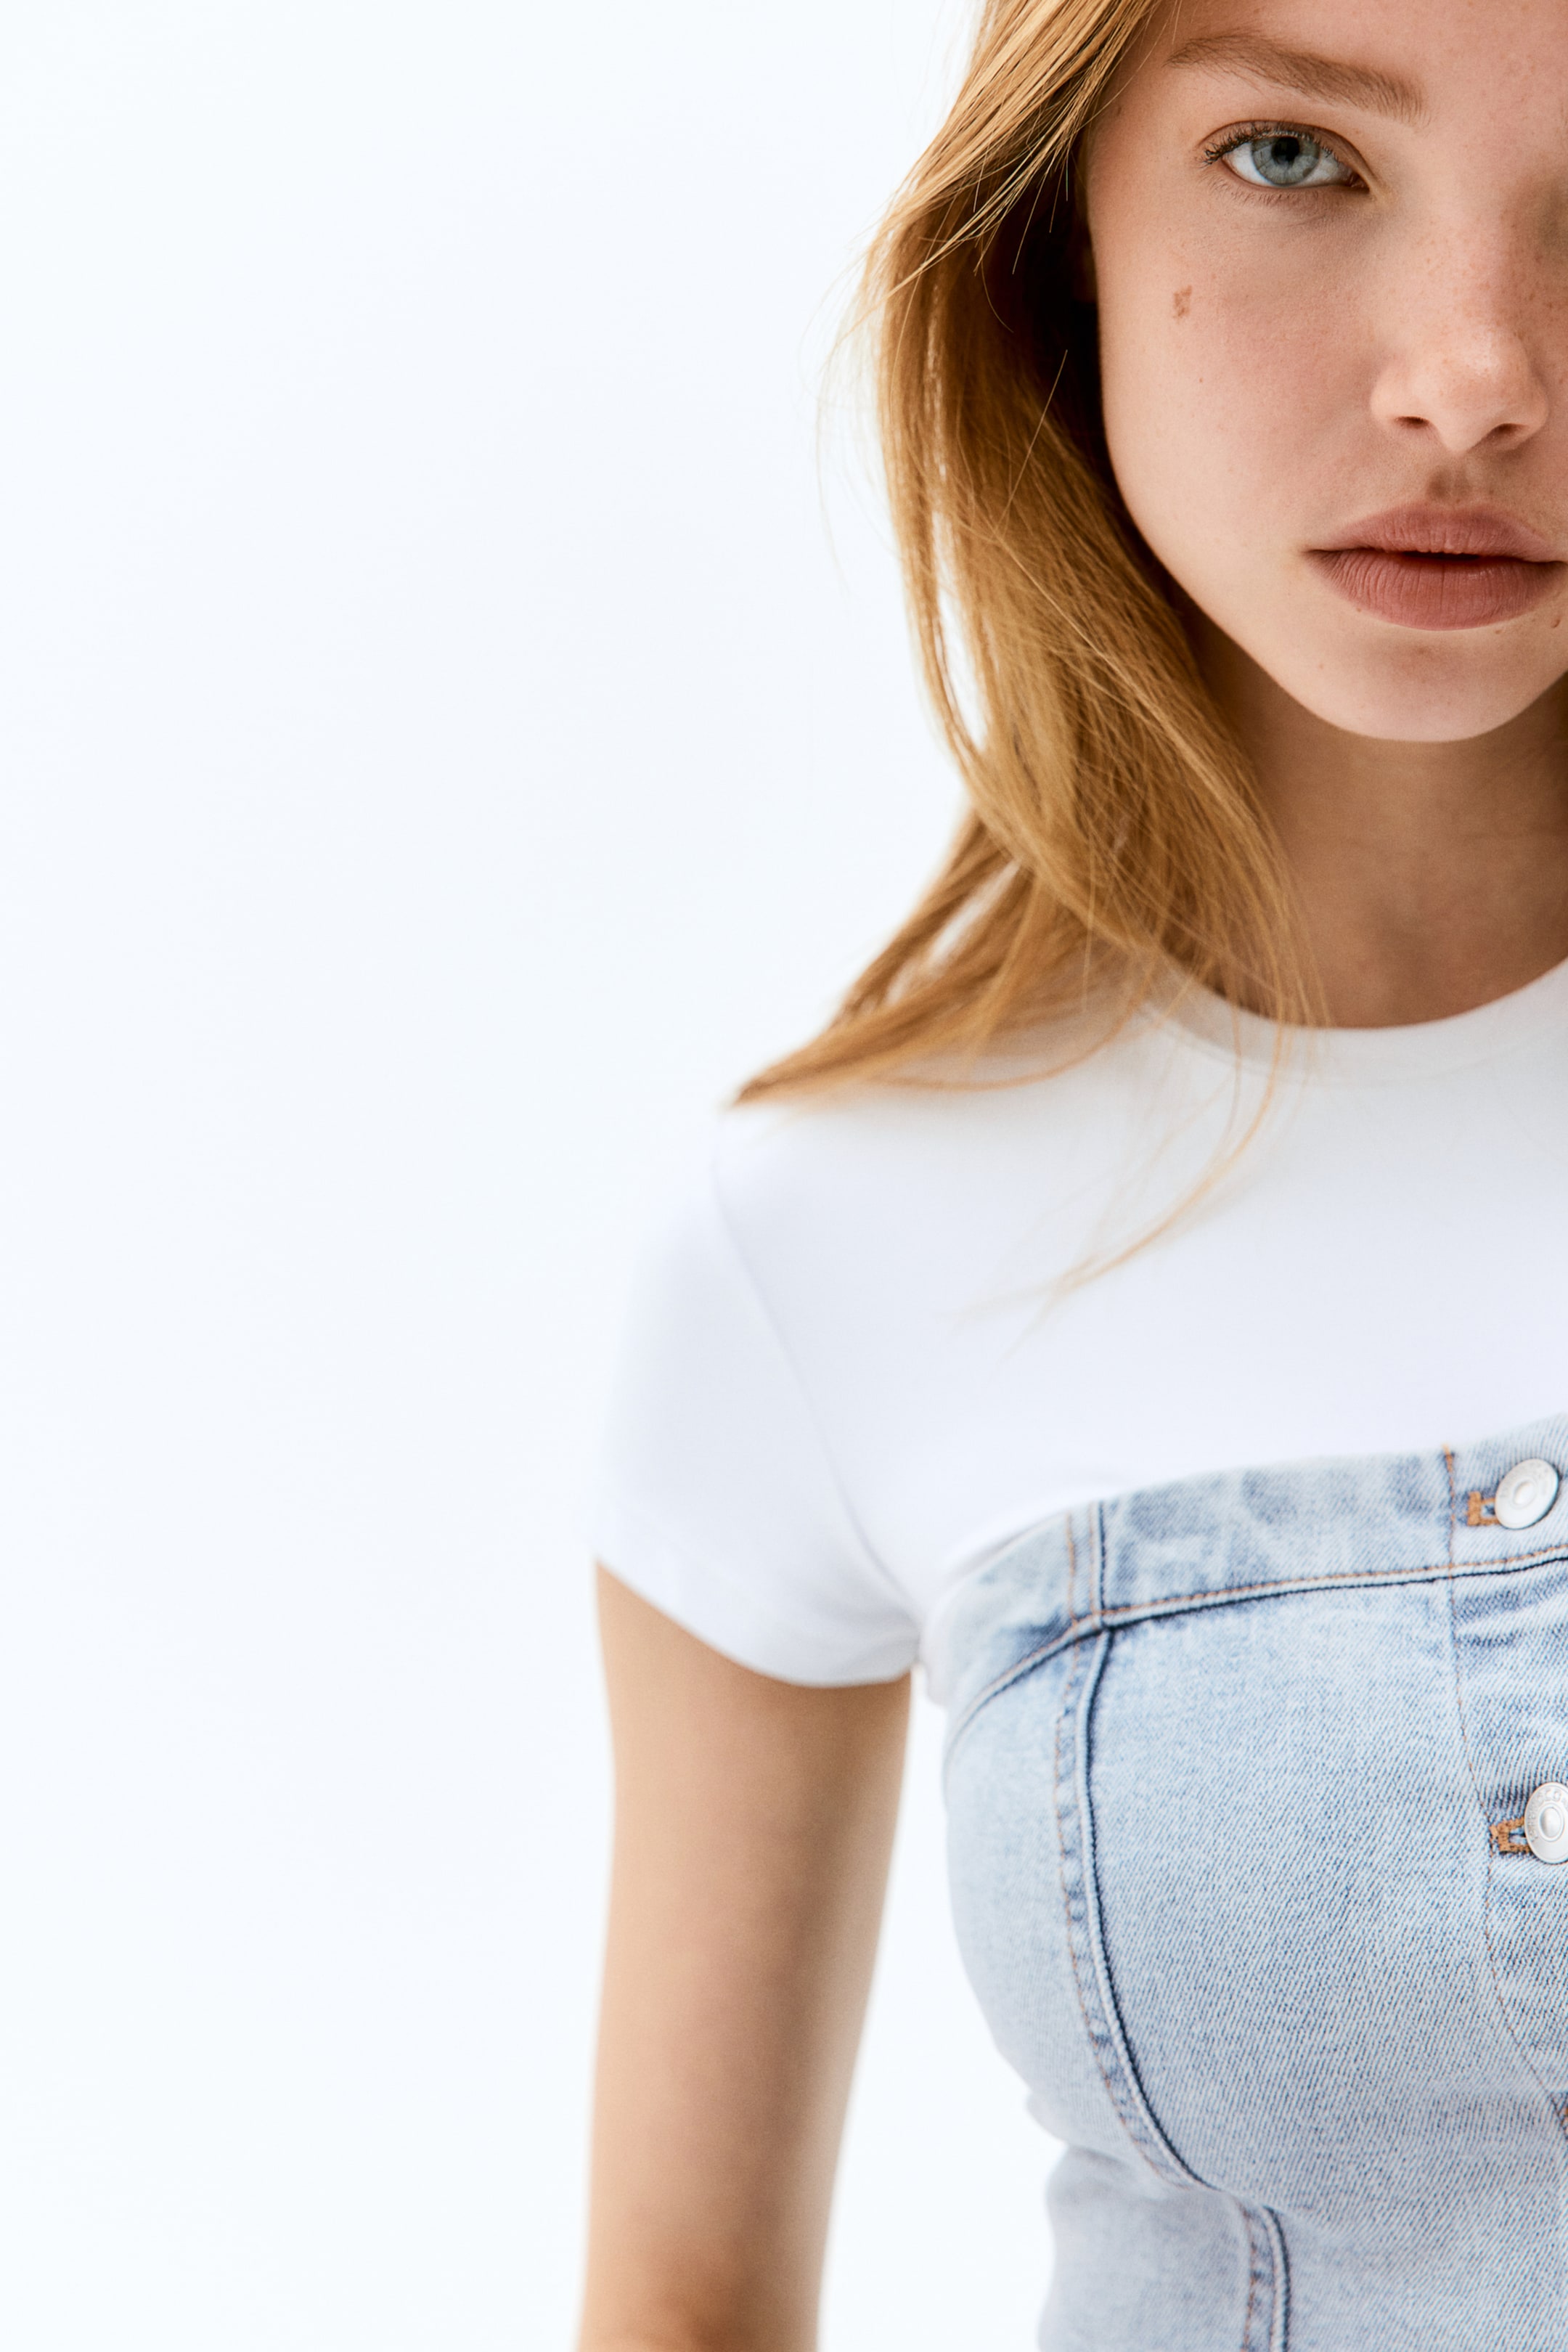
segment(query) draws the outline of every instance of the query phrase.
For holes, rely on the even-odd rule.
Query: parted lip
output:
[[[1500,508],[1480,505],[1452,508],[1426,503],[1394,508],[1359,520],[1317,544],[1313,551],[1327,554],[1363,549],[1391,554],[1549,563],[1562,561],[1559,551],[1538,531]]]

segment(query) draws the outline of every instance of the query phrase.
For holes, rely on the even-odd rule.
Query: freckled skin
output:
[[[1096,131],[1085,178],[1109,447],[1128,509],[1156,555],[1205,614],[1310,713],[1348,732],[1410,742],[1466,740],[1508,723],[1564,676],[1568,568],[1568,10],[1557,0],[1499,0],[1458,9],[1449,0],[1188,0],[1152,32]],[[1352,606],[1324,580],[1310,553],[1352,523],[1399,505],[1498,505],[1543,534],[1565,568],[1552,593],[1533,610],[1497,624],[1438,634],[1398,626]],[[1395,75],[1418,89],[1424,114],[1415,121],[1268,83],[1252,66],[1169,63],[1175,45],[1238,30]],[[1277,194],[1249,186],[1204,151],[1238,125],[1276,121],[1321,131],[1361,184]]]

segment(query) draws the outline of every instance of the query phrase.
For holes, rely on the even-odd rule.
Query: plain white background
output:
[[[650,1206],[711,1103],[818,1020],[934,866],[956,803],[914,691],[891,553],[846,435],[817,466],[816,392],[858,242],[940,116],[964,20],[956,0],[639,1],[55,0],[0,19],[0,2335],[18,2352],[486,2352],[569,2345],[577,2286],[588,2068],[609,1819],[581,1502],[629,1265]],[[934,1713],[922,1703],[887,1940],[850,2131],[826,2302],[827,2352],[1024,2347],[1048,2264],[1039,2194],[1047,2152],[969,2000],[944,1908]]]

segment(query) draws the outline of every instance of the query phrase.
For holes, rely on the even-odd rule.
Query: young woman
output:
[[[752,1084],[647,1276],[605,1470],[603,1617],[618,1762],[616,1858],[599,2091],[586,2352],[804,2352],[893,1819],[911,1663],[945,1703],[954,1913],[993,2032],[1068,2152],[1050,2179],[1057,2261],[1041,2343],[1059,2352],[1563,2352],[1568,2309],[1568,10],[1545,0],[990,0],[958,102],[885,225],[869,275],[888,472],[928,675],[972,803],[948,869],[821,1038]]]

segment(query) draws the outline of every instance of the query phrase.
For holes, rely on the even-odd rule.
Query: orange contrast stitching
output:
[[[1319,1585],[1368,1584],[1381,1580],[1414,1581],[1422,1578],[1460,1574],[1492,1574],[1544,1560],[1568,1559],[1568,1541],[1562,1541],[1539,1550],[1489,1561],[1428,1563],[1416,1566],[1399,1565],[1383,1570],[1344,1570],[1314,1576],[1290,1576],[1237,1587],[1223,1587],[1163,1597],[1155,1601],[1124,1604],[1101,1611],[1100,1622],[1142,1615],[1206,1601],[1219,1601],[1269,1592],[1300,1590]]]
[[[946,1748],[949,1762],[963,1733],[984,1708],[1015,1683],[1073,1643],[1119,1623],[1153,1618],[1191,1606],[1224,1606],[1234,1601],[1267,1594],[1285,1595],[1315,1588],[1350,1590],[1381,1580],[1414,1582],[1427,1579],[1500,1573],[1545,1560],[1568,1559],[1568,1544],[1560,1543],[1541,1550],[1489,1562],[1426,1564],[1373,1570],[1348,1570],[1317,1577],[1294,1577],[1239,1587],[1224,1587],[1094,1611],[1075,1619],[992,1678],[952,1721]]]
[[[1250,2210],[1244,2205],[1242,2209],[1247,2233],[1248,2259],[1248,2291],[1242,2341],[1243,2352],[1253,2352],[1252,2319],[1258,2287],[1259,2268],[1257,2238],[1257,2226]]]

